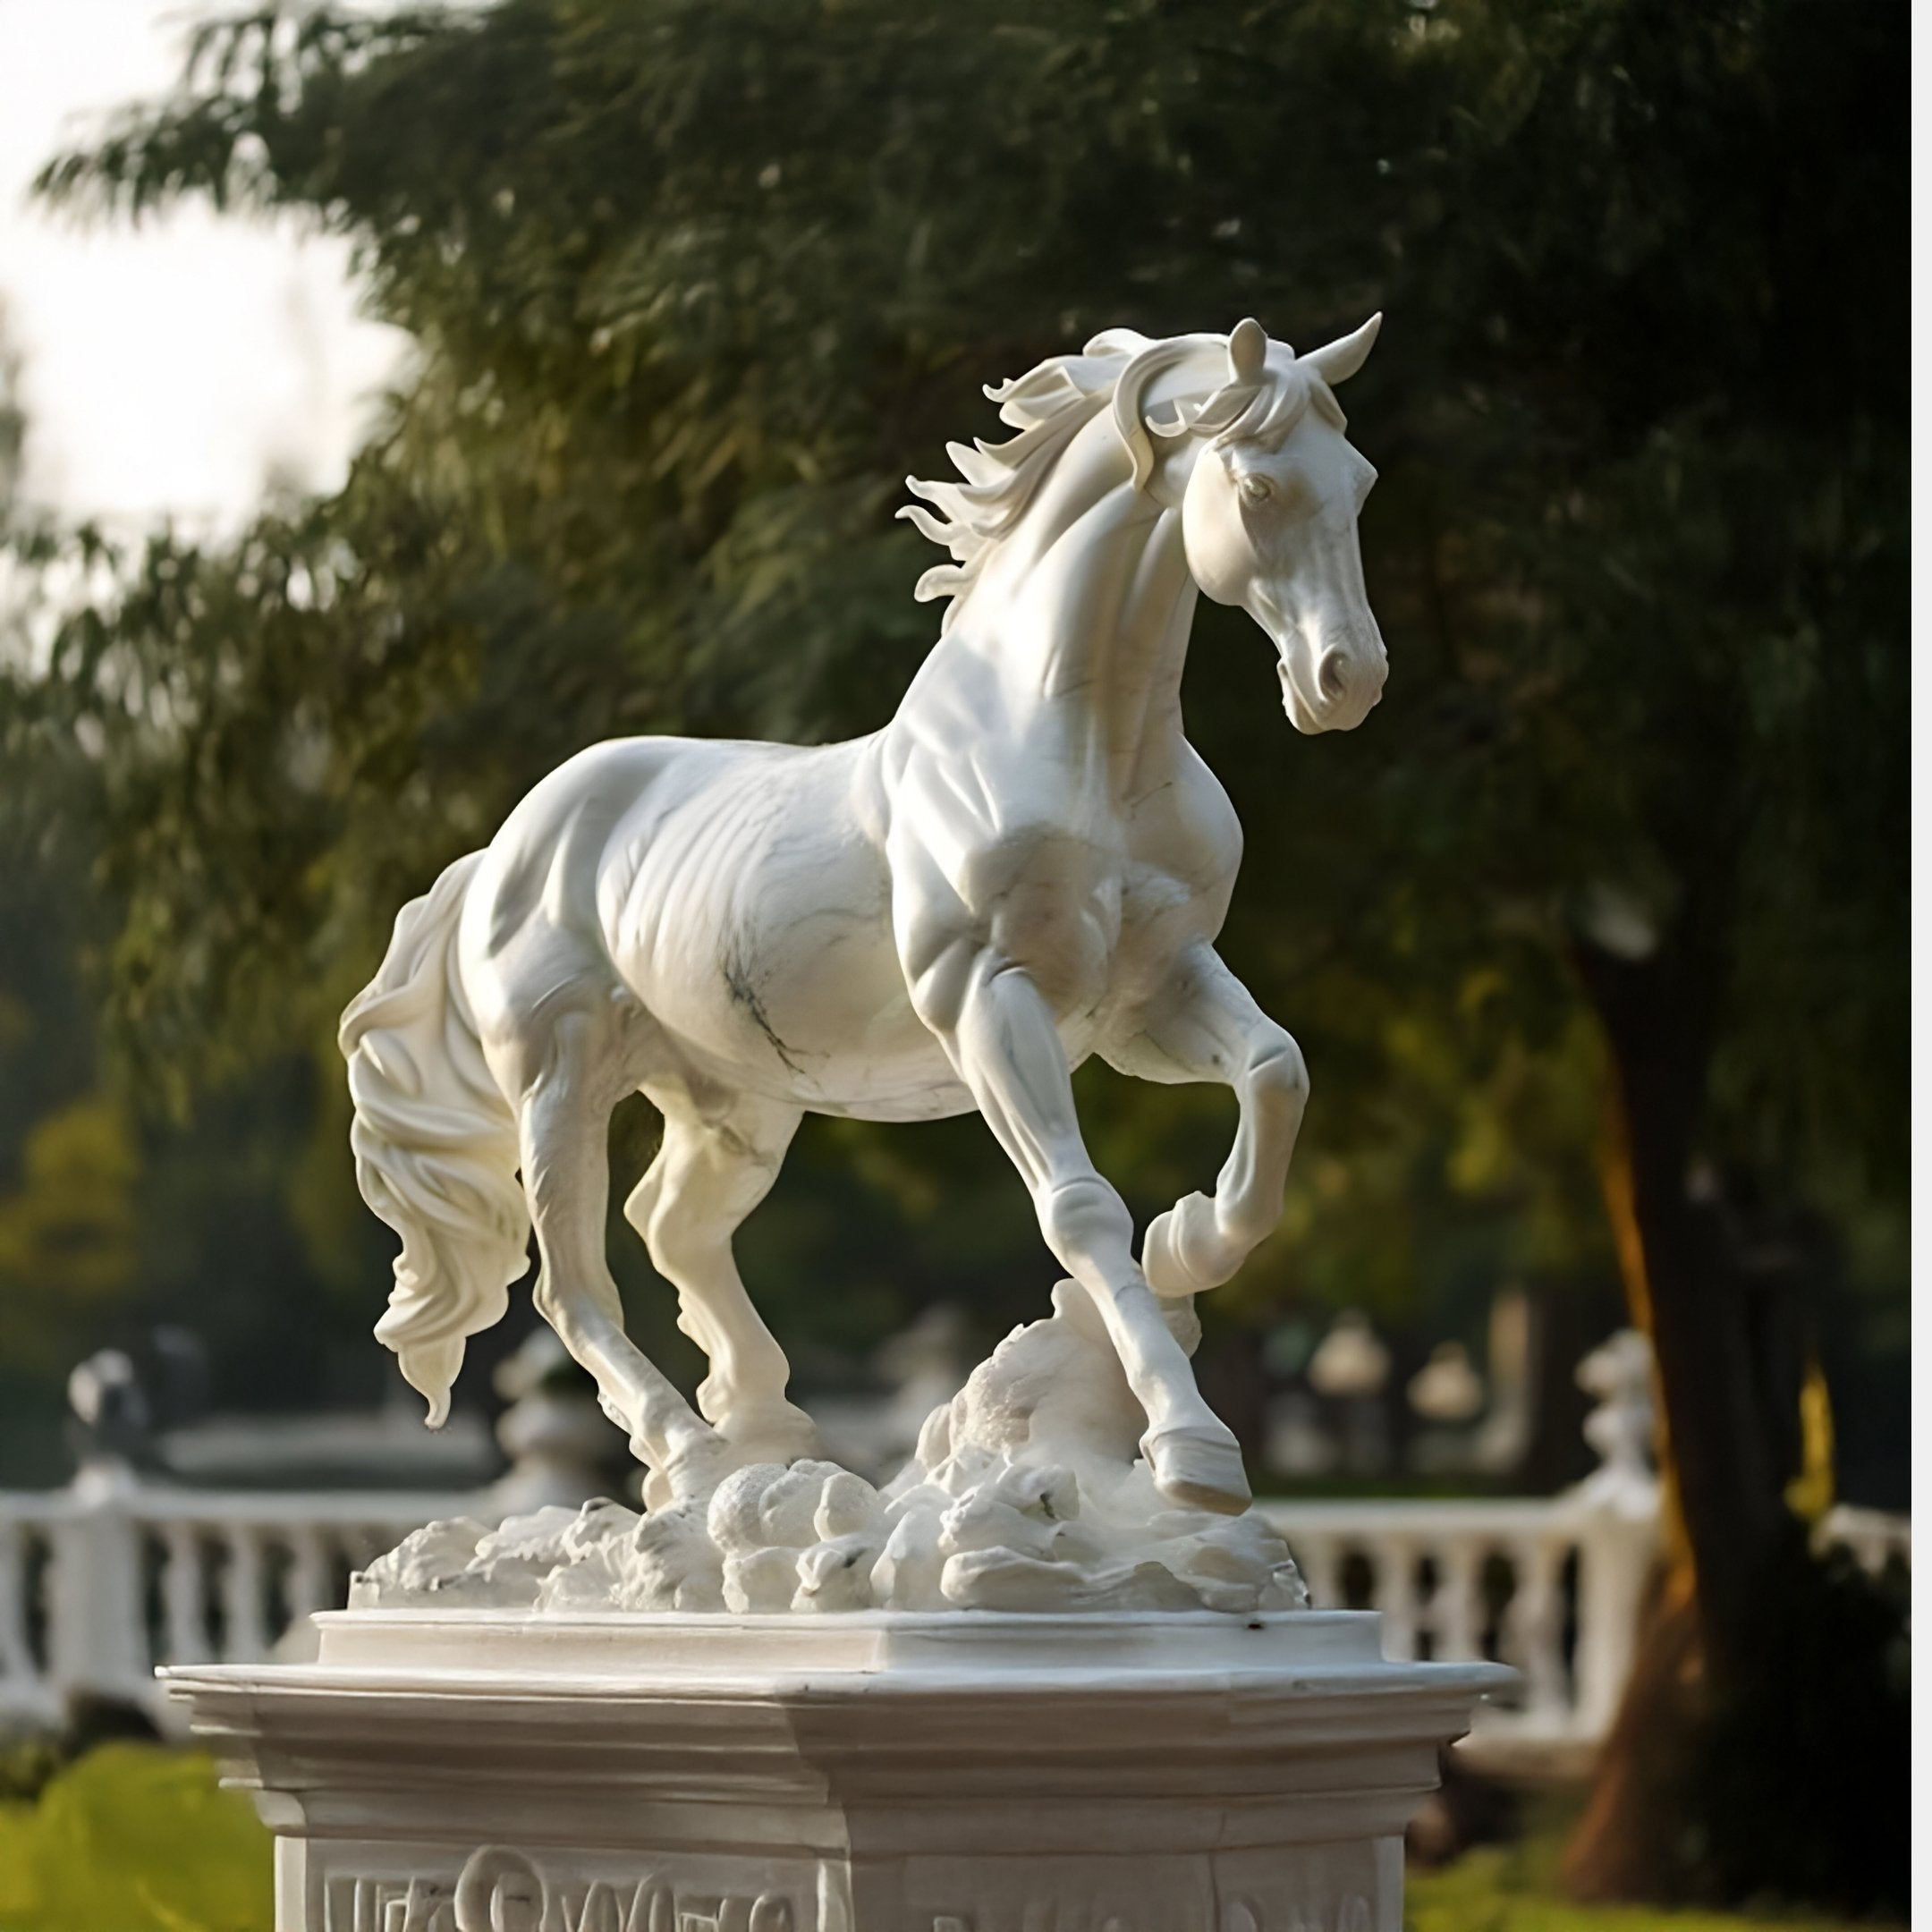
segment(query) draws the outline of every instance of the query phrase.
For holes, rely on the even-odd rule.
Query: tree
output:
[[[1900,1060],[1905,1008],[1904,773],[1905,582],[1903,209],[1895,194],[1903,104],[1885,55],[1896,21],[1787,6],[1710,13],[1674,24],[1643,6],[1579,14],[1510,139],[1518,198],[1502,212],[1528,240],[1498,292],[1538,335],[1537,359],[1561,409],[1544,408],[1555,516],[1518,519],[1489,580],[1539,605],[1527,660],[1552,679],[1563,710],[1518,703],[1525,795],[1557,848],[1528,856],[1572,907],[1567,944],[1580,991],[1599,1021],[1613,1073],[1606,1188],[1634,1309],[1655,1342],[1680,1522],[1654,1643],[1569,1868],[1580,1890],[1626,1894],[1678,1864],[1697,1753],[1767,1732],[1761,1710],[1781,1647],[1807,1646],[1794,1599],[1868,1659],[1836,1680],[1863,1716],[1882,1701],[1880,1648],[1852,1640],[1860,1616],[1810,1581],[1799,1514],[1830,1502],[1823,1386],[1791,1202],[1770,1213],[1751,1200],[1854,1160],[1882,1187],[1902,1182],[1902,1089],[1869,1075]],[[1720,1884],[1816,1883],[1820,1795],[1798,1815],[1775,1750],[1730,1753],[1731,1813],[1708,1819]],[[1847,1846],[1881,1820],[1902,1843],[1902,1786],[1891,1760],[1831,1821]],[[1563,167],[1593,191],[1594,224],[1544,191]],[[1691,1710],[1680,1706],[1686,1646],[1704,1675]],[[1792,372],[1809,367],[1843,375],[1796,399]],[[1900,1883],[1895,1857],[1869,1863],[1872,1889]],[[1723,236],[1715,259],[1697,254],[1706,224]]]
[[[1250,831],[1229,953],[1309,1047],[1318,1096],[1292,1215],[1318,1267],[1330,1232],[1394,1280],[1447,1278],[1404,1232],[1419,1174],[1487,1202],[1514,1249],[1579,1275],[1616,1259],[1656,1346],[1681,1525],[1652,1663],[1695,1649],[1707,1693],[1634,1701],[1573,1868],[1586,1889],[1691,1888],[1668,1820],[1709,1822],[1716,1884],[1856,1892],[1812,1831],[1755,1833],[1711,1806],[1713,1753],[1748,1735],[1785,1598],[1814,1600],[1798,1513],[1824,1494],[1815,1256],[1753,1198],[1829,1208],[1837,1225],[1903,1197],[1904,21],[1896,11],[1766,0],[1688,10],[1657,0],[1267,0],[1237,13],[1184,0],[905,10],[885,0],[504,0],[486,10],[359,17],[270,12],[203,31],[182,98],[139,111],[44,177],[55,197],[135,212],[183,194],[299,211],[355,237],[374,309],[414,334],[419,361],[339,497],[269,513],[231,547],[154,543],[57,643],[49,699],[99,739],[112,875],[126,902],[112,981],[120,1031],[161,1084],[324,1029],[376,958],[389,913],[558,758],[594,737],[641,727],[817,737],[878,723],[930,635],[905,593],[926,559],[889,518],[898,479],[978,419],[972,387],[1114,321],[1162,332],[1257,315],[1315,339],[1384,306],[1390,336],[1350,399],[1385,478],[1364,532],[1395,671],[1383,712],[1357,738],[1284,752],[1256,656],[1211,614],[1199,625],[1188,713]],[[1106,1136],[1160,1187],[1198,1158],[1199,1105],[1097,1083]],[[1276,1292],[1296,1258],[1284,1245],[1234,1292]],[[1794,1766],[1765,1815],[1818,1781]]]

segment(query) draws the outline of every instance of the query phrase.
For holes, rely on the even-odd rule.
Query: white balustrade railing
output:
[[[56,1724],[76,1695],[131,1703],[171,1728],[181,1713],[160,1695],[152,1673],[160,1665],[260,1661],[315,1612],[344,1605],[350,1576],[428,1521],[462,1515],[491,1522],[554,1503],[574,1506],[600,1487],[600,1463],[615,1435],[586,1391],[552,1385],[552,1374],[567,1360],[551,1330],[542,1327],[496,1370],[496,1388],[512,1403],[496,1426],[510,1468],[489,1487],[459,1492],[318,1491],[222,1491],[144,1478],[113,1454],[92,1453],[69,1487],[56,1492],[0,1492],[0,1730]]]
[[[1585,1763],[1614,1719],[1633,1660],[1642,1594],[1658,1544],[1657,1508],[1632,1493],[1615,1498],[1586,1486],[1548,1499],[1264,1502],[1259,1507],[1291,1545],[1317,1607],[1372,1607],[1382,1612],[1384,1648],[1390,1657],[1504,1661],[1522,1674],[1519,1692],[1479,1707],[1469,1754],[1478,1761],[1552,1768]],[[1843,1547],[1875,1575],[1894,1562],[1910,1568],[1910,1518],[1842,1505],[1818,1522],[1815,1539],[1819,1547]]]
[[[453,1494],[216,1492],[147,1481],[116,1462],[95,1462],[64,1491],[0,1494],[0,1726],[54,1724],[76,1692],[123,1700],[172,1722],[151,1674],[158,1665],[258,1661],[310,1612],[344,1603],[349,1574],[429,1520],[463,1514],[485,1519],[588,1493],[593,1479],[563,1455],[578,1425],[568,1405],[534,1394],[505,1442],[530,1437],[549,1459],[526,1457],[492,1490]],[[1511,1702],[1481,1709],[1468,1749],[1478,1758],[1550,1768],[1585,1762],[1614,1718],[1635,1651],[1640,1602],[1658,1541],[1658,1487],[1648,1463],[1648,1358],[1640,1338],[1618,1337],[1586,1362],[1579,1376],[1603,1401],[1585,1427],[1605,1465],[1577,1487],[1547,1498],[1267,1501],[1260,1506],[1290,1543],[1318,1607],[1373,1607],[1382,1613],[1385,1650],[1394,1658],[1499,1659],[1516,1666],[1523,1682]],[[1818,1525],[1820,1543],[1844,1546],[1870,1571],[1910,1562],[1910,1519],[1841,1506]]]
[[[348,1576],[418,1527],[439,1516],[494,1513],[488,1496],[386,1493],[220,1493],[147,1482],[119,1464],[94,1464],[66,1490],[45,1494],[0,1493],[0,1726],[52,1724],[76,1693],[131,1703],[160,1720],[170,1715],[152,1675],[164,1664],[258,1661],[308,1614],[345,1602]]]
[[[1649,1348],[1640,1335],[1625,1331],[1581,1363],[1578,1379],[1600,1400],[1584,1427],[1604,1465],[1577,1487],[1549,1498],[1266,1501],[1260,1508],[1290,1543],[1317,1607],[1373,1607],[1382,1612],[1384,1648],[1392,1658],[1498,1659],[1517,1668],[1522,1683],[1513,1698],[1484,1703],[1466,1748],[1473,1760],[1530,1769],[1582,1767],[1614,1721],[1634,1657],[1642,1598],[1659,1544],[1660,1490],[1648,1460],[1652,1429]],[[1871,1574],[1911,1561],[1911,1518],[1841,1504],[1816,1524],[1815,1546],[1844,1548]]]
[[[1555,1498],[1267,1502],[1261,1508],[1291,1545],[1317,1607],[1372,1607],[1382,1613],[1384,1648],[1392,1658],[1498,1659],[1516,1667],[1522,1682],[1513,1697],[1480,1708],[1471,1754],[1527,1760],[1587,1756],[1613,1719],[1632,1660],[1641,1595],[1657,1546],[1657,1511],[1586,1487]]]

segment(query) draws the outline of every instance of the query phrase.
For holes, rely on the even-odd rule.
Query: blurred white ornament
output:
[[[1456,1340],[1437,1343],[1428,1364],[1409,1381],[1407,1392],[1411,1407],[1419,1415],[1433,1422],[1451,1424],[1470,1421],[1483,1409],[1486,1394],[1483,1380],[1470,1366],[1464,1345]]]
[[[1376,1335],[1365,1313],[1352,1309],[1339,1314],[1309,1361],[1309,1380],[1318,1394],[1340,1400],[1362,1399],[1380,1394],[1385,1385],[1391,1369],[1391,1353]]]

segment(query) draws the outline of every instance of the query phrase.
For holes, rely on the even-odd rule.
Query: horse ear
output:
[[[1252,385],[1261,377],[1267,345],[1267,338],[1261,326],[1251,317],[1240,322],[1228,338],[1228,352],[1233,378],[1235,382]]]
[[[1379,310],[1357,330],[1310,353],[1301,360],[1333,386],[1354,375],[1366,360],[1378,333],[1382,319]]]

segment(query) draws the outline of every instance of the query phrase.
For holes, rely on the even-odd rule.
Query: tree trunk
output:
[[[1687,1572],[1659,1563],[1645,1610],[1643,1635],[1617,1717],[1600,1751],[1588,1805],[1565,1851],[1562,1871],[1564,1891],[1578,1901],[1606,1902],[1655,1896],[1665,1877],[1682,1865],[1684,1815],[1679,1801],[1695,1775],[1695,1740],[1704,1706],[1703,1656],[1695,1597],[1685,1586]]]
[[[1665,1507],[1665,1551],[1625,1703],[1601,1754],[1591,1799],[1565,1856],[1564,1882],[1577,1898],[1682,1897],[1696,1877],[1684,1868],[1689,1783],[1695,1779],[1699,1735],[1716,1703],[1744,1692],[1761,1648],[1756,1639],[1766,1580],[1792,1549],[1795,1523],[1783,1496],[1791,1475],[1789,1428],[1781,1414],[1788,1374],[1767,1356],[1762,1303],[1727,1230],[1715,1184],[1693,1170],[1710,1045],[1724,964],[1711,935],[1724,921],[1686,916],[1656,953],[1633,960],[1580,943],[1577,966],[1604,1027],[1614,1072],[1614,1124],[1605,1180],[1633,1317],[1653,1342],[1660,1402],[1659,1458]]]

